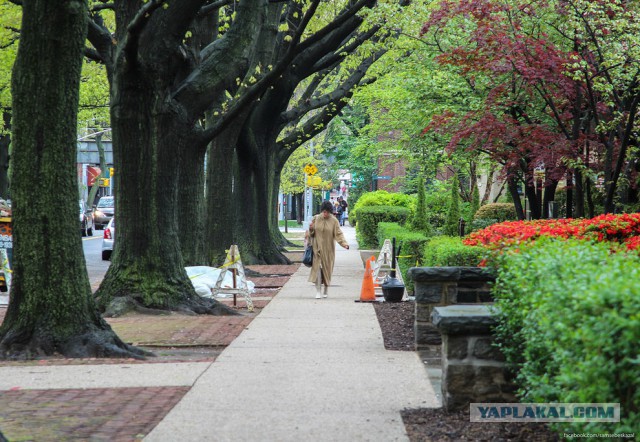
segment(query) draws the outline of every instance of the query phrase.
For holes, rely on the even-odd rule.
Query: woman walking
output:
[[[328,296],[328,287],[331,282],[331,278],[335,261],[335,243],[337,242],[347,250],[349,246],[340,228],[339,222],[333,215],[333,204],[329,201],[324,201],[321,206],[321,213],[313,218],[309,226],[309,234],[313,250],[313,262],[310,275],[308,281],[316,284],[316,300]],[[321,284],[324,284],[324,290],[321,294]]]

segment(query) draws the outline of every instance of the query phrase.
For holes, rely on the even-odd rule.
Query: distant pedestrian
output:
[[[313,248],[313,262],[310,275],[308,281],[316,284],[316,300],[328,296],[328,288],[330,284],[335,260],[335,243],[338,242],[344,249],[349,249],[349,245],[346,240],[343,233],[340,228],[339,221],[332,215],[333,211],[333,204],[329,201],[324,201],[321,206],[321,213],[315,216],[312,220],[309,226],[309,234]],[[324,291],[321,293],[321,285],[324,284]]]
[[[341,206],[340,217],[339,216],[340,225],[343,226],[345,225],[345,221],[347,216],[348,207],[348,203],[347,202],[343,197],[339,197],[339,202]]]
[[[338,219],[340,226],[343,226],[342,219],[343,213],[342,198],[340,195],[337,199],[336,206],[336,218]]]

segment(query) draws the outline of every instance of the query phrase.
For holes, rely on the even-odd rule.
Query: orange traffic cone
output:
[[[376,300],[375,296],[371,266],[371,260],[367,260],[366,265],[361,291],[360,302],[371,302]]]

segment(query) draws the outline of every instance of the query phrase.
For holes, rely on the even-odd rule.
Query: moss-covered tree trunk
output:
[[[92,297],[80,238],[78,234],[76,167],[76,130],[80,75],[87,22],[87,2],[79,0],[56,0],[46,1],[24,0],[20,44],[12,79],[13,113],[13,174],[12,178],[14,265],[10,304],[0,332],[0,356],[14,358],[27,358],[42,354],[49,355],[57,352],[69,357],[104,356],[141,356],[142,352],[123,343],[100,316]],[[41,186],[33,186],[33,178],[37,176]],[[56,191],[41,192],[42,187]]]
[[[0,135],[0,198],[7,199],[9,198],[9,161],[10,155],[9,153],[11,138],[8,132]],[[2,127],[9,132],[10,129],[10,125],[11,115],[8,111],[3,111],[1,117],[3,121]]]
[[[211,35],[202,41],[193,21],[207,2],[200,0],[167,3],[117,0],[115,4],[117,47],[111,70],[111,115],[117,187],[115,202],[116,235],[112,263],[96,295],[102,307],[111,315],[130,308],[171,310],[213,314],[228,314],[236,312],[214,300],[202,298],[196,294],[184,268],[180,230],[186,228],[195,230],[194,235],[184,235],[184,249],[197,250],[188,244],[198,234],[190,217],[198,217],[203,182],[197,180],[202,171],[202,152],[189,152],[205,143],[199,122],[204,113],[246,66],[264,19],[266,0],[244,0],[236,6],[236,18],[223,37],[207,46],[202,55],[199,51]],[[191,34],[194,46],[189,49],[185,44],[186,34]],[[181,202],[178,194],[190,200]],[[180,185],[189,186],[179,193]]]
[[[277,239],[273,236],[272,223],[276,221],[276,207],[274,202],[274,193],[278,191],[276,178],[275,157],[268,145],[264,143],[263,133],[251,130],[252,126],[245,125],[237,139],[235,152],[232,156],[231,192],[221,191],[215,199],[222,209],[217,216],[222,232],[217,233],[222,237],[228,236],[229,244],[238,244],[244,264],[289,264],[290,262],[281,252]],[[228,158],[220,161],[228,161]]]
[[[216,314],[232,313],[230,309],[212,299],[204,299],[197,295],[185,271],[178,231],[178,178],[179,154],[191,148],[192,127],[180,123],[171,109],[155,90],[142,90],[138,87],[145,82],[145,75],[135,70],[115,78],[112,97],[112,127],[117,186],[119,190],[115,196],[116,218],[115,248],[112,257],[112,263],[96,295],[108,315],[115,315],[132,307]],[[136,150],[131,150],[129,146],[137,146]]]

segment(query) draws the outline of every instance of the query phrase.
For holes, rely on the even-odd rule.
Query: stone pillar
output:
[[[433,308],[432,323],[442,334],[442,380],[441,384],[443,405],[449,411],[468,409],[470,403],[507,402],[517,402],[515,395],[516,387],[507,371],[504,356],[493,344],[492,328],[497,323],[488,305],[457,305]]]
[[[408,275],[414,282],[415,308],[415,321],[414,328],[415,334],[416,350],[421,352],[423,359],[439,360],[441,351],[440,346],[442,342],[441,335],[437,328],[431,323],[431,316],[435,307],[455,304],[488,302],[492,301],[489,285],[496,278],[484,268],[474,267],[417,267],[409,269]]]

